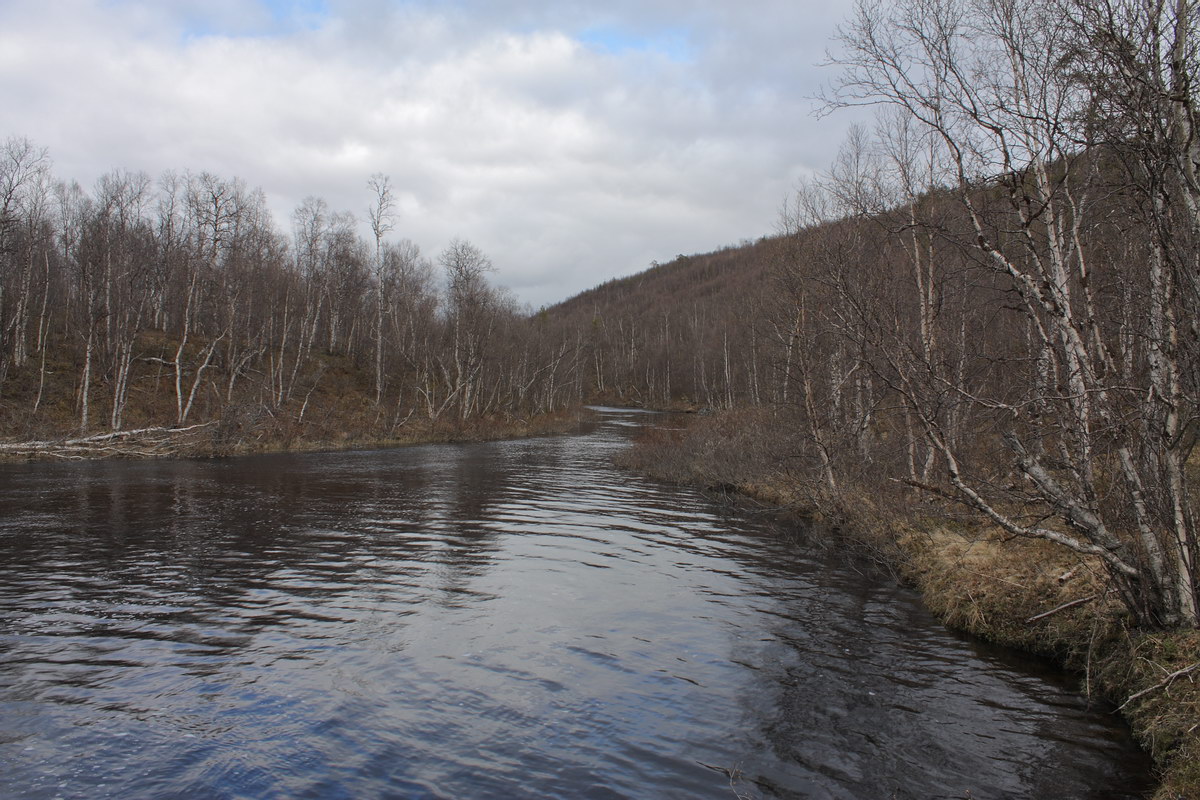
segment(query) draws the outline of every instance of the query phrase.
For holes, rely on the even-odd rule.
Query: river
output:
[[[933,620],[912,593],[802,531],[783,531],[759,515],[723,505],[697,491],[659,484],[613,468],[610,456],[654,416],[610,409],[580,434],[501,442],[317,454],[282,454],[218,460],[0,464],[0,796],[7,798],[798,798],[1141,798],[1151,784],[1149,766],[1115,716],[1072,693],[1070,682],[1033,661],[956,636]]]

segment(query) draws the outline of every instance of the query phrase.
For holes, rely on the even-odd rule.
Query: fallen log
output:
[[[161,426],[119,431],[55,440],[32,440],[20,442],[0,442],[0,454],[19,456],[42,456],[75,460],[108,456],[142,456],[171,455],[192,434],[217,423],[213,421],[179,428]]]
[[[1073,607],[1081,605],[1096,600],[1100,595],[1096,594],[1088,596],[1067,602],[1047,611],[1031,617],[1025,620],[1026,625],[1032,623]]]

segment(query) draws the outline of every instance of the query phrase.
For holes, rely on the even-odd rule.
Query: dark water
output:
[[[583,435],[467,446],[200,461],[12,465],[0,467],[0,794],[6,798],[737,798],[1123,798],[1143,795],[1148,766],[1109,713],[1087,707],[1060,679],[944,632],[906,591],[691,491],[654,484],[611,468],[609,458],[645,416],[607,412],[598,428]]]

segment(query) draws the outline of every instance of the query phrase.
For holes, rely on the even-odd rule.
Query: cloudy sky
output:
[[[373,172],[389,175],[399,198],[396,231],[434,257],[453,236],[468,239],[491,257],[498,271],[494,279],[534,306],[551,303],[608,279],[684,253],[705,251],[772,232],[780,202],[799,177],[827,165],[851,120],[844,116],[817,120],[810,99],[831,76],[819,66],[834,28],[848,12],[849,0],[608,0],[603,3],[566,0],[0,0],[0,137],[25,136],[50,150],[57,176],[89,185],[110,169],[208,171],[263,188],[282,229],[290,227],[290,212],[305,196],[316,195],[363,218],[371,199],[365,183]]]

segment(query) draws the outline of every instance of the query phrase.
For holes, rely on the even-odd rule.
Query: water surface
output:
[[[649,416],[607,410],[593,429],[578,435],[485,444],[197,461],[0,465],[0,796],[8,798],[977,798],[1127,798],[1145,795],[1148,764],[1112,715],[1071,693],[1069,684],[1031,663],[949,634],[902,588],[747,512],[721,506],[697,492],[652,482],[614,469],[609,458]]]

